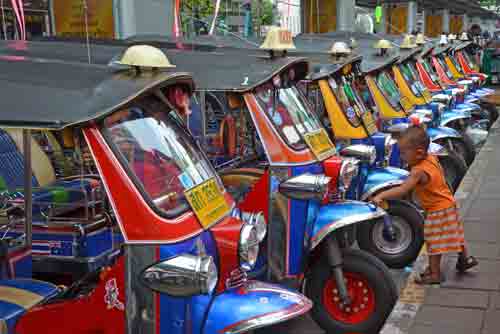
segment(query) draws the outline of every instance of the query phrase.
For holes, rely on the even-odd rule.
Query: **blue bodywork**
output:
[[[284,288],[269,284],[252,281],[245,287],[229,289],[218,295],[213,299],[202,333],[210,334],[215,333],[224,333],[231,329],[237,329],[243,321],[252,319],[254,322],[258,317],[265,323],[266,318],[270,320],[275,319],[276,315],[282,312],[288,312],[291,318],[296,311],[297,307],[304,308],[309,302],[295,293]]]
[[[340,201],[333,204],[314,208],[310,208],[317,211],[316,218],[313,228],[311,238],[311,249],[314,249],[323,239],[326,236],[334,230],[347,226],[353,223],[353,219],[367,223],[367,221],[372,219],[382,217],[385,213],[383,210],[369,203],[354,201]]]
[[[0,280],[0,289],[6,290],[5,294],[0,294],[0,321],[4,321],[7,325],[8,333],[14,333],[14,328],[18,320],[27,310],[23,306],[26,302],[25,298],[20,297],[18,298],[24,299],[18,303],[20,304],[15,303],[15,295],[19,290],[31,293],[34,298],[33,305],[37,304],[42,301],[51,298],[59,293],[59,290],[57,286],[49,283],[28,279],[16,279],[12,280]],[[12,294],[7,292],[12,289]]]
[[[368,169],[365,180],[362,185],[362,190],[360,199],[365,200],[367,196],[373,193],[382,189],[401,184],[408,178],[409,172],[403,169],[391,167],[384,168],[372,168]]]

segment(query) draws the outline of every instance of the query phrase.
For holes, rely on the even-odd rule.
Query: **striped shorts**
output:
[[[448,253],[457,253],[462,251],[462,247],[465,243],[463,223],[461,221],[459,217],[459,212],[457,207],[454,207],[446,209],[432,212],[428,212],[424,224],[424,237],[427,247],[428,254],[432,255]]]

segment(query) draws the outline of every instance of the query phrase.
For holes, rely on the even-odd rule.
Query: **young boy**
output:
[[[380,205],[384,200],[397,199],[414,191],[426,215],[424,226],[424,235],[429,257],[429,267],[415,281],[419,284],[441,284],[441,262],[442,254],[449,253],[459,253],[456,269],[462,273],[478,264],[477,260],[473,256],[468,256],[465,244],[463,224],[459,219],[457,206],[454,198],[447,184],[442,170],[437,158],[427,153],[430,141],[424,129],[416,126],[408,129],[398,141],[402,159],[408,163],[411,169],[409,177],[402,185],[378,194],[373,198],[373,202]]]

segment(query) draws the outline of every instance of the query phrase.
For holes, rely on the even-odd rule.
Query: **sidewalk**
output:
[[[444,264],[446,280],[440,287],[422,287],[413,283],[413,272],[401,294],[398,302],[381,333],[386,334],[496,334],[500,333],[500,118],[492,127],[487,142],[474,161],[455,196],[460,206],[470,253],[478,258],[480,262],[479,267],[464,275],[456,275],[455,267],[456,258],[446,257]],[[423,251],[414,265],[414,272],[421,271],[425,265],[426,257]]]

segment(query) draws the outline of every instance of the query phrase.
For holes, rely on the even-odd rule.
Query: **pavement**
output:
[[[449,256],[443,260],[445,282],[436,287],[421,287],[412,282],[416,272],[420,271],[426,264],[425,250],[422,252],[414,265],[414,270],[401,292],[399,300],[380,334],[428,334],[433,333],[448,334],[498,334],[500,330],[500,175],[500,119],[491,128],[488,140],[476,157],[455,196],[459,204],[462,218],[464,222],[466,239],[469,247],[470,253],[479,259],[480,263],[477,268],[464,275],[457,274],[455,268],[456,258]]]

